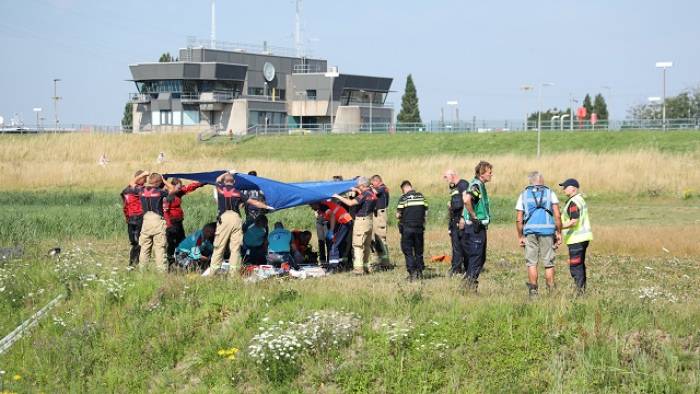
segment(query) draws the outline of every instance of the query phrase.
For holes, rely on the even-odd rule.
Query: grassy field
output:
[[[543,158],[533,158],[534,133],[451,135],[374,135],[258,138],[235,145],[225,138],[197,144],[192,135],[142,136],[83,135],[0,137],[0,173],[6,190],[0,195],[0,247],[24,246],[24,257],[0,262],[0,333],[4,335],[60,293],[67,296],[37,327],[0,359],[4,388],[13,392],[529,392],[697,392],[700,388],[700,197],[700,134],[689,132],[543,133]],[[446,186],[440,178],[445,168],[455,168],[466,175],[481,157],[495,164],[491,190],[495,220],[489,231],[489,254],[478,295],[463,293],[458,280],[447,278],[445,263],[429,263],[431,277],[419,283],[406,283],[394,221],[390,223],[389,243],[399,269],[362,278],[345,275],[305,280],[272,280],[249,285],[238,278],[205,280],[194,275],[168,275],[126,270],[127,241],[117,193],[136,168],[164,171],[209,170],[215,168],[257,169],[264,175],[287,180],[325,179],[332,175],[383,174],[390,186],[407,177],[429,197],[431,211],[426,238],[426,255],[450,254],[446,228]],[[551,185],[570,175],[580,179],[588,196],[595,236],[589,255],[589,293],[581,299],[574,296],[563,250],[557,260],[557,290],[528,301],[522,252],[516,245],[513,206],[528,170],[541,169]],[[185,197],[186,228],[191,231],[216,215],[209,189]],[[273,214],[272,220],[282,220],[292,227],[309,228],[314,224],[310,209],[302,207]],[[65,250],[60,262],[45,254],[58,245]],[[105,169],[95,163],[103,151],[112,160]],[[157,166],[155,159],[160,150],[166,153],[167,162]]]

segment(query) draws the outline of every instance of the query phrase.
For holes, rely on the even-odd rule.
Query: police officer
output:
[[[535,171],[528,174],[529,184],[519,195],[515,208],[517,213],[516,226],[520,246],[525,248],[525,255],[528,277],[527,283],[529,296],[532,297],[538,294],[538,274],[537,265],[541,261],[545,269],[545,277],[547,289],[551,290],[554,286],[555,250],[561,242],[561,221],[558,197],[545,185],[542,173]]]
[[[353,248],[353,273],[360,275],[370,272],[370,268],[368,264],[371,251],[372,231],[373,225],[372,221],[377,197],[373,190],[371,189],[369,179],[360,176],[357,180],[357,187],[352,190],[358,195],[353,199],[349,199],[336,194],[332,196],[347,206],[357,208],[353,222],[352,244]]]
[[[492,179],[492,165],[485,161],[480,161],[475,168],[475,176],[470,182],[468,190],[463,193],[464,207],[465,207],[463,217],[460,221],[460,225],[463,229],[462,240],[463,249],[467,252],[467,264],[465,278],[467,288],[475,292],[478,287],[478,278],[486,260],[487,230],[490,220],[489,198],[485,184]]]
[[[443,178],[449,183],[450,199],[448,203],[448,212],[449,216],[448,229],[450,236],[452,251],[452,264],[450,270],[450,276],[458,274],[463,274],[466,270],[466,254],[461,243],[461,239],[463,232],[459,228],[459,223],[462,216],[464,207],[463,198],[464,191],[467,191],[469,184],[466,180],[460,179],[458,175],[454,170],[449,169],[444,173]]]
[[[250,199],[235,188],[235,179],[232,173],[226,172],[217,178],[216,187],[218,210],[218,224],[216,230],[214,242],[214,250],[212,255],[210,267],[201,275],[205,276],[209,276],[217,272],[223,262],[225,249],[228,245],[231,257],[233,261],[230,265],[234,271],[239,269],[240,259],[240,247],[243,239],[242,222],[240,214],[240,204],[249,204],[261,209],[273,210],[274,208],[269,206],[262,202]]]
[[[407,270],[409,275],[407,279],[410,281],[418,279],[422,279],[424,266],[423,254],[424,250],[424,235],[428,206],[427,202],[422,194],[414,190],[410,181],[406,180],[401,183],[402,195],[398,202],[396,215],[399,220],[399,230],[401,237],[401,249],[405,257]]]
[[[377,197],[374,214],[373,223],[373,235],[375,258],[375,266],[386,269],[390,267],[390,263],[387,240],[387,223],[388,221],[387,208],[389,204],[389,192],[380,175],[373,175],[370,180],[371,186]]]
[[[587,205],[582,195],[579,190],[579,182],[575,179],[570,178],[559,184],[568,198],[562,213],[562,225],[564,242],[567,244],[569,252],[569,262],[570,272],[577,288],[578,294],[583,294],[586,289],[586,268],[585,264],[587,247],[593,239],[593,235],[591,227]]]

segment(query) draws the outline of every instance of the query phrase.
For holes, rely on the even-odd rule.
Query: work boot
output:
[[[538,294],[538,285],[536,284],[526,283],[526,284],[528,288],[528,295],[530,299],[535,298]]]
[[[407,276],[406,279],[408,282],[412,282],[415,279],[414,274],[413,272],[409,271]]]
[[[478,285],[478,280],[469,276],[468,277],[465,273],[464,280],[464,289],[470,292],[477,293]]]
[[[416,280],[421,280],[423,279],[423,275],[422,271],[417,271],[416,274]]]

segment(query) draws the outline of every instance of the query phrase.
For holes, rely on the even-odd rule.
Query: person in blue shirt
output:
[[[247,264],[259,265],[266,264],[266,249],[268,221],[266,215],[260,215],[251,223],[244,227],[243,246],[243,261]]]
[[[291,257],[292,245],[292,235],[290,231],[284,228],[283,224],[280,222],[276,222],[274,226],[274,230],[269,233],[268,240],[268,263],[275,265],[280,265],[285,262],[295,265],[293,260]]]
[[[216,223],[212,222],[207,224],[202,228],[189,235],[179,244],[175,253],[177,265],[181,268],[189,270],[198,269],[205,269],[209,264],[214,249],[213,245],[216,229]]]

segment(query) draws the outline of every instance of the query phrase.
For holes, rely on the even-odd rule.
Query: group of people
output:
[[[261,190],[237,190],[233,173],[225,172],[218,177],[215,185],[218,214],[217,219],[186,237],[183,225],[182,197],[205,185],[196,181],[186,185],[176,178],[168,180],[159,174],[139,170],[122,193],[131,249],[130,265],[146,264],[153,254],[158,269],[164,271],[173,266],[198,269],[206,276],[231,269],[238,270],[244,264],[272,264],[293,266],[321,263],[330,273],[349,270],[358,275],[364,275],[378,269],[392,268],[387,240],[387,209],[390,203],[389,192],[380,175],[355,178],[356,184],[350,191],[310,205],[315,214],[318,252],[313,252],[311,231],[289,230],[279,221],[269,230],[267,213],[275,209],[267,204]],[[563,241],[568,246],[570,271],[578,290],[582,293],[586,287],[586,251],[592,236],[587,206],[575,179],[568,179],[560,184],[568,198],[562,211],[555,193],[546,186],[541,172],[533,172],[528,175],[529,185],[520,193],[516,206],[518,243],[524,248],[528,275],[528,291],[531,296],[538,293],[538,263],[544,264],[547,289],[554,285],[554,262],[557,249]],[[467,289],[477,291],[480,274],[486,261],[487,233],[491,218],[490,201],[486,185],[492,178],[493,166],[485,160],[477,164],[472,180],[461,179],[454,170],[445,171],[443,178],[449,183],[448,226],[452,248],[450,275],[462,275]],[[396,206],[401,251],[404,255],[409,280],[422,279],[424,270],[424,236],[429,205],[423,195],[415,190],[408,179],[399,184],[402,194]],[[244,209],[245,222],[240,213]]]
[[[570,273],[580,295],[586,290],[586,251],[593,238],[587,204],[579,190],[580,186],[576,179],[570,178],[559,184],[568,198],[562,211],[556,194],[544,184],[544,177],[540,172],[534,171],[527,175],[529,183],[519,195],[516,204],[516,228],[519,245],[524,248],[528,277],[527,285],[529,296],[536,296],[539,290],[537,265],[541,263],[545,269],[545,280],[548,291],[554,287],[554,273],[556,250],[563,241],[568,247]],[[449,184],[451,197],[448,203],[449,211],[449,230],[452,247],[452,263],[450,275],[463,274],[468,288],[476,291],[478,284],[478,278],[486,260],[487,231],[491,218],[489,198],[485,184],[492,179],[492,164],[482,161],[476,166],[474,178],[469,181],[459,178],[454,170],[445,171],[444,178]]]

